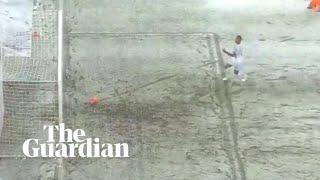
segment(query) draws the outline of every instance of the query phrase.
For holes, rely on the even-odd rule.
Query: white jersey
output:
[[[237,63],[242,63],[243,59],[242,53],[243,51],[241,44],[235,44],[233,53],[235,54],[235,61],[239,62]]]

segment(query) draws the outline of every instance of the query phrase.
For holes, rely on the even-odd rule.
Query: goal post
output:
[[[3,125],[3,121],[4,111],[3,96],[3,80],[2,65],[2,64],[3,48],[0,48],[0,138],[1,136]]]

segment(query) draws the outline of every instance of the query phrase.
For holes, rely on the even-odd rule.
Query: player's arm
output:
[[[227,50],[223,49],[223,52],[229,56],[231,57],[235,57],[236,55],[233,51],[233,53],[228,52]]]

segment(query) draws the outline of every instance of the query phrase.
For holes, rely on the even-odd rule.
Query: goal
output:
[[[43,125],[49,125],[58,124],[61,117],[59,107],[62,106],[59,99],[63,96],[59,93],[60,86],[59,79],[62,75],[59,75],[62,71],[59,64],[61,60],[59,54],[59,45],[58,40],[61,33],[59,30],[59,24],[60,16],[59,11],[53,10],[48,11],[34,11],[33,16],[32,30],[24,34],[17,34],[16,39],[8,43],[12,46],[5,46],[1,48],[0,79],[0,157],[19,157],[23,156],[22,147],[25,140],[32,138],[46,141],[47,137],[43,130]],[[18,39],[30,40],[31,46],[27,45]]]

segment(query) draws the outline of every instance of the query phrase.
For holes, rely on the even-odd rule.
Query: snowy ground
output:
[[[4,48],[7,53],[14,54],[18,54],[21,56],[30,56],[31,41],[30,36],[30,32],[32,24],[32,18],[33,0],[0,0],[0,30],[1,34],[0,39],[0,46]]]
[[[318,30],[320,26],[319,15],[306,9],[308,2],[295,0],[275,1],[246,0],[242,1],[166,1],[127,1],[123,2],[97,1],[85,2],[69,1],[68,25],[70,32],[70,51],[69,80],[65,87],[70,99],[70,124],[75,127],[86,127],[93,136],[106,136],[106,140],[123,140],[131,141],[133,145],[133,157],[125,161],[96,159],[92,160],[71,160],[66,163],[69,178],[122,179],[250,179],[254,180],[285,179],[318,179],[317,169],[320,167],[318,150],[320,145],[318,120],[320,108],[316,100],[319,94]],[[239,34],[243,36],[247,71],[249,78],[246,83],[241,83],[227,70],[227,75],[230,79],[225,85],[216,84],[211,87],[210,68],[197,68],[208,59],[208,49],[204,42],[198,39],[182,38],[111,38],[104,34],[109,32],[216,32],[223,38],[221,44],[225,48],[232,48],[234,36]],[[112,97],[128,90],[130,93],[107,99],[92,109],[84,104],[90,96]],[[145,83],[156,81],[171,75],[177,75],[142,89]],[[226,111],[225,118],[213,111],[211,105],[219,112]],[[235,143],[223,137],[236,136]],[[216,104],[217,98],[227,102]],[[224,57],[225,62],[229,61],[229,57]],[[217,93],[221,88],[225,93]],[[227,101],[232,102],[232,107],[228,105]]]
[[[131,146],[131,157],[127,159],[65,159],[66,179],[160,179],[203,179],[292,180],[312,180],[320,178],[318,171],[320,166],[320,127],[318,121],[320,117],[320,105],[318,101],[320,93],[319,59],[320,55],[319,44],[320,14],[306,9],[308,2],[300,0],[271,0],[267,1],[249,0],[235,1],[201,0],[171,1],[124,0],[120,1],[102,0],[82,1],[71,0],[66,2],[67,18],[70,58],[66,63],[67,73],[65,84],[66,106],[66,115],[65,120],[69,127],[85,129],[89,137],[99,137],[106,142],[128,142]],[[241,34],[244,40],[246,67],[249,78],[244,84],[234,77],[231,71],[226,71],[229,81],[222,83],[220,76],[215,76],[216,69],[212,70],[207,64],[210,60],[207,40],[199,37],[151,37],[119,38],[106,36],[108,32],[216,32],[222,37],[221,46],[228,49],[232,48],[234,36]],[[107,99],[95,106],[88,106],[87,101],[93,94]],[[20,166],[18,179],[32,173]],[[229,58],[224,56],[224,61],[228,62]]]

